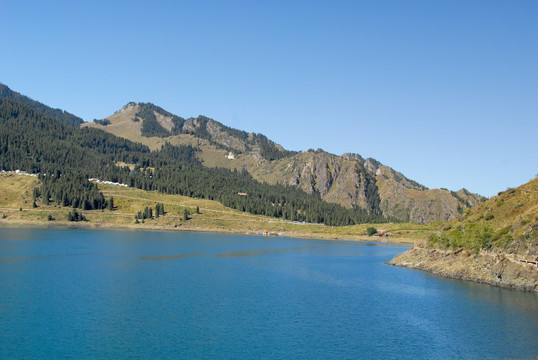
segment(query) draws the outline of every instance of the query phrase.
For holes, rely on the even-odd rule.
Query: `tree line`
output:
[[[54,109],[19,93],[12,90],[7,86],[0,83],[0,98],[11,100],[25,105],[43,114],[57,119],[64,124],[75,127],[78,126],[84,122],[81,118],[60,109]]]

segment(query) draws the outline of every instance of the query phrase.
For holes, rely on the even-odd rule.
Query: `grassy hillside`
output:
[[[453,249],[486,250],[534,256],[538,256],[538,177],[521,186],[501,192],[496,196],[471,209],[467,209],[458,219],[443,226],[438,232],[431,236],[428,242],[430,246]]]
[[[333,227],[320,224],[309,224],[297,223],[269,217],[249,214],[228,208],[215,201],[199,199],[176,195],[169,195],[132,188],[111,185],[99,184],[99,189],[108,198],[112,196],[114,200],[114,210],[91,210],[87,211],[77,210],[85,216],[88,221],[75,223],[67,221],[67,214],[73,210],[69,207],[61,207],[57,205],[44,205],[38,201],[33,208],[32,190],[39,185],[39,180],[35,177],[0,172],[0,188],[3,192],[0,196],[0,225],[15,226],[70,226],[94,228],[118,228],[122,229],[172,231],[178,230],[227,232],[238,233],[262,233],[266,231],[284,236],[329,239],[380,241],[389,241],[411,243],[421,239],[425,240],[434,227],[407,223],[373,225],[365,224],[341,227]],[[164,204],[166,215],[151,219],[146,219],[143,223],[135,224],[135,215],[146,207],[154,207],[158,203]],[[366,236],[367,228],[375,226],[379,231],[390,233],[389,237]],[[182,218],[186,208],[190,214],[190,219],[186,221]],[[196,213],[197,206],[200,213]]]

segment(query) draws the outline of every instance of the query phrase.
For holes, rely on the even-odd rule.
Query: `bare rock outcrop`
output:
[[[477,253],[469,253],[463,250],[455,251],[449,251],[415,246],[392,259],[387,264],[427,271],[445,277],[488,284],[502,287],[534,292],[538,292],[538,266],[533,259],[522,259],[509,254],[481,252]]]

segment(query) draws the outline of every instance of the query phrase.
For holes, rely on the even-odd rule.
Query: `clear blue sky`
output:
[[[202,114],[235,128],[263,134],[290,150],[321,149],[336,154],[352,152],[376,159],[431,188],[467,189],[488,196],[531,180],[538,172],[538,1],[455,1],[273,1],[46,1],[0,0],[0,80],[12,89],[51,106],[67,110],[89,121],[110,115],[130,101],[151,102],[185,118]]]

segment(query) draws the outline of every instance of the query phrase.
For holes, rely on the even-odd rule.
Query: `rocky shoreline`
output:
[[[534,260],[529,261],[513,257],[508,254],[491,253],[483,251],[475,254],[464,251],[451,251],[422,247],[417,245],[386,263],[391,265],[416,269],[427,271],[438,275],[461,280],[478,282],[508,288],[538,293],[538,266]]]

